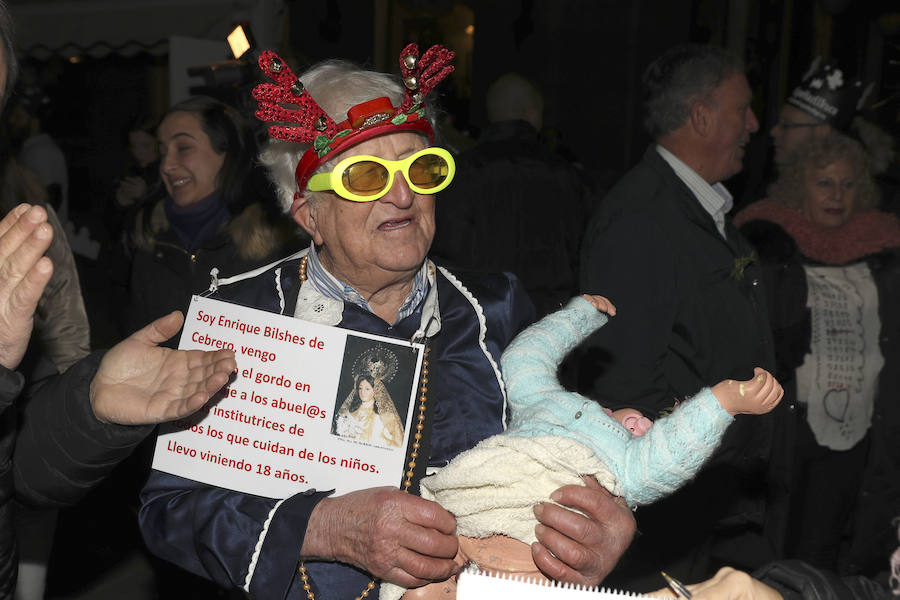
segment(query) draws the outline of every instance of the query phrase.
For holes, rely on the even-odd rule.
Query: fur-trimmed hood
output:
[[[299,227],[286,218],[281,219],[276,224],[268,219],[262,206],[255,202],[244,209],[240,214],[229,219],[219,233],[226,231],[238,250],[240,256],[243,260],[252,261],[262,260],[276,250],[293,240],[297,240],[297,244],[303,244],[304,236]],[[152,251],[160,234],[171,230],[170,224],[165,212],[164,200],[160,200],[151,207],[138,213],[134,230],[134,244],[139,250]]]

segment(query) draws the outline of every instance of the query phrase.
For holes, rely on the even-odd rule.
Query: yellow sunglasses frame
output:
[[[400,171],[412,191],[419,194],[433,195],[446,188],[454,178],[456,166],[452,155],[445,149],[438,147],[430,147],[419,151],[402,160],[394,161],[368,155],[356,155],[343,159],[329,172],[318,173],[310,178],[307,187],[308,191],[333,191],[342,198],[356,202],[369,202],[377,200],[387,194],[393,186],[395,172]],[[354,193],[344,187],[342,179],[344,171],[352,164],[366,161],[370,161],[384,166],[388,172],[389,178],[384,188],[375,194],[365,196]],[[429,188],[422,188],[415,185],[409,179],[408,172],[412,163],[422,156],[432,154],[444,159],[448,166],[448,175],[439,185]]]

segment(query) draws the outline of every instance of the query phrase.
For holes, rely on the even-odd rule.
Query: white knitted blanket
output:
[[[459,455],[444,469],[421,481],[422,497],[436,501],[457,518],[457,534],[478,538],[501,534],[532,544],[535,540],[534,528],[537,523],[532,510],[537,503],[548,501],[552,492],[565,485],[583,485],[580,475],[592,475],[614,495],[622,495],[622,490],[612,472],[588,447],[572,439],[557,436],[521,437],[497,435],[483,441],[473,448]]]
[[[542,436],[533,438],[496,435],[485,440],[454,458],[448,466],[421,481],[421,497],[437,502],[456,517],[458,534],[479,539],[502,534],[530,544],[536,541],[534,531],[537,521],[532,511],[536,504],[549,501],[550,494],[564,485],[583,485],[581,475],[592,475],[612,494],[620,496],[624,493],[612,472],[588,447],[570,438],[554,436]],[[393,584],[381,583],[380,600],[398,600],[406,590]]]

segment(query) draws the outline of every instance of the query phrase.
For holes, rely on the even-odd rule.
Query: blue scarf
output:
[[[183,207],[176,205],[171,197],[165,198],[164,207],[166,216],[172,228],[178,236],[181,242],[188,251],[193,252],[205,242],[212,238],[229,219],[230,215],[218,192],[214,193],[195,203]]]

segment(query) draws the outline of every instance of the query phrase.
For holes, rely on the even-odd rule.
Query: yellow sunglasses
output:
[[[448,186],[455,175],[455,162],[451,154],[443,148],[431,147],[422,150],[402,160],[394,161],[368,155],[360,155],[349,157],[339,162],[331,172],[319,173],[310,178],[307,189],[311,191],[332,190],[344,199],[359,202],[367,202],[376,200],[387,194],[393,184],[395,172],[400,171],[403,175],[412,191],[419,194],[435,194]]]

